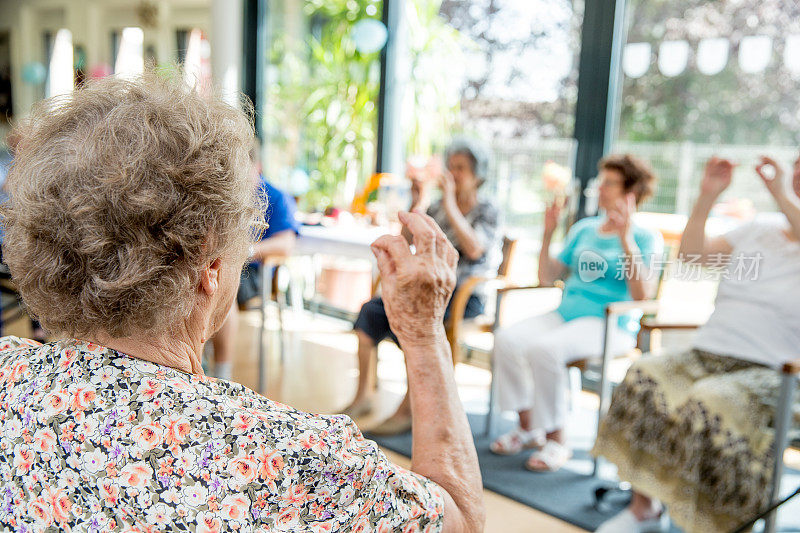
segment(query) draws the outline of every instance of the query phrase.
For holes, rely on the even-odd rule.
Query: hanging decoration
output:
[[[757,35],[755,36],[746,36],[741,40],[739,48],[738,62],[742,71],[749,74],[754,74],[764,71],[769,64],[771,59],[773,47],[773,42],[771,37],[763,35]]]
[[[784,48],[783,59],[785,67],[795,76],[800,76],[800,34],[793,34],[786,37]]]
[[[95,64],[89,69],[88,76],[91,79],[99,79],[103,78],[112,74],[113,72],[111,68],[108,64],[102,63],[100,64]]]
[[[72,40],[72,34],[70,30],[62,28],[57,31],[53,44],[49,66],[49,81],[47,91],[47,96],[56,96],[70,93],[74,89],[75,79],[73,67],[74,63],[74,50]]]
[[[387,41],[388,35],[387,28],[380,20],[366,18],[355,23],[351,31],[351,36],[358,51],[363,54],[369,54],[381,50]]]
[[[688,64],[690,48],[689,43],[684,40],[674,40],[672,41],[663,41],[659,48],[658,66],[660,71],[664,76],[671,77],[677,76],[684,72]]]
[[[40,62],[32,61],[23,65],[21,73],[24,82],[31,85],[40,85],[46,80],[47,72],[47,68]]]
[[[697,54],[697,66],[699,71],[704,74],[709,76],[718,74],[725,68],[728,62],[730,49],[730,42],[725,38],[708,38],[700,41],[698,45]]]
[[[623,71],[628,78],[640,78],[649,70],[651,59],[652,48],[650,43],[641,42],[643,43],[628,43],[623,52]]]

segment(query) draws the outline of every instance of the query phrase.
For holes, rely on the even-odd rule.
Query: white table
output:
[[[373,226],[366,227],[353,225],[327,226],[301,226],[300,235],[295,247],[294,254],[301,255],[327,254],[366,259],[371,261],[375,259],[369,246],[379,237],[386,234],[392,233],[390,228]]]
[[[391,233],[391,228],[373,226],[367,227],[351,225],[339,225],[337,226],[301,226],[300,235],[296,242],[292,255],[306,255],[310,256],[321,254],[369,260],[375,272],[377,266],[370,245],[380,236]],[[259,362],[258,391],[265,394],[267,354],[265,343],[267,305],[271,297],[273,268],[275,264],[267,263],[262,266],[260,274],[262,287],[261,318],[261,325],[259,333],[259,343],[258,358]],[[283,350],[283,339],[281,339],[281,350]],[[279,305],[278,313],[282,313]]]

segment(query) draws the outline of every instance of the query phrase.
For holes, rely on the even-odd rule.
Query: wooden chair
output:
[[[770,489],[770,497],[771,507],[776,507],[764,514],[765,522],[764,533],[776,533],[776,528],[777,509],[781,501],[779,497],[782,478],[785,469],[784,458],[785,451],[790,448],[789,437],[789,432],[792,426],[794,396],[800,377],[800,358],[786,363],[778,370],[781,378],[781,386],[775,419],[775,439],[773,445],[773,475]],[[660,339],[660,331],[695,330],[703,324],[668,322],[659,321],[656,316],[643,317],[641,323],[640,340],[641,347],[644,352],[658,351],[659,347],[653,345],[653,339]],[[745,524],[740,530],[744,531],[749,530],[749,524]],[[605,404],[605,412],[601,404],[601,413],[606,413],[609,405]]]
[[[447,335],[451,348],[452,356],[454,365],[462,359],[463,351],[463,336],[466,328],[470,326],[474,327],[481,331],[492,331],[494,317],[481,316],[471,319],[464,319],[464,313],[468,300],[478,285],[485,283],[493,283],[502,287],[506,282],[512,260],[516,250],[517,240],[504,236],[502,244],[502,260],[494,277],[472,276],[459,286],[453,296],[449,319],[445,325]]]
[[[464,319],[464,313],[468,300],[478,285],[485,283],[505,284],[506,280],[516,248],[517,240],[504,236],[502,244],[502,259],[495,277],[472,276],[459,286],[453,295],[449,318],[445,325],[445,329],[450,346],[454,365],[461,360],[463,349],[463,335],[466,327],[473,326],[482,331],[491,331],[493,317],[488,317],[484,315],[471,319]],[[372,285],[372,295],[377,296],[380,285],[380,276],[378,274]],[[377,384],[377,378],[373,381]]]
[[[616,354],[612,354],[610,350],[610,334],[619,316],[630,312],[639,311],[646,315],[657,312],[658,305],[656,300],[660,296],[664,274],[664,268],[659,273],[657,293],[654,300],[614,302],[606,306],[603,347],[600,359],[600,404],[601,408],[598,413],[598,418],[604,413],[603,408],[610,400],[610,382],[607,378],[608,368],[612,358],[638,358],[642,352],[638,346],[631,350]],[[554,287],[537,285],[525,286],[518,286],[508,285],[497,289],[497,295],[494,321],[490,331],[496,331],[502,326],[501,322],[503,299],[512,292],[521,291],[533,291],[563,289],[563,282],[557,281]],[[489,406],[484,433],[487,437],[491,432],[491,427],[493,419],[495,398],[494,375],[494,361],[492,357],[491,364],[491,377]],[[572,361],[565,366],[570,369],[574,368],[585,374],[593,360],[589,358],[583,358]],[[671,258],[674,248],[665,245],[664,255],[665,259]],[[596,461],[593,469],[597,472],[598,466]]]

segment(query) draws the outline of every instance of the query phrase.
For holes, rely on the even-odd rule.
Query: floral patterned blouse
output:
[[[365,439],[347,416],[321,416],[304,413],[265,398],[238,384],[190,374],[140,360],[98,345],[76,340],[45,344],[5,336],[0,343],[0,528],[18,531],[195,531],[199,533],[226,531],[381,531],[440,531],[444,512],[441,488],[429,480],[390,463],[374,442]]]

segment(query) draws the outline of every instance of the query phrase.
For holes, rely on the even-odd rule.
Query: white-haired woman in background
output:
[[[426,212],[437,222],[459,253],[457,269],[457,286],[472,276],[488,276],[497,268],[499,256],[499,214],[493,203],[479,198],[478,192],[487,177],[489,160],[486,150],[474,141],[467,139],[456,139],[445,150],[446,171],[431,164],[425,177],[409,176],[412,182],[412,211]],[[354,329],[358,337],[359,381],[355,399],[343,412],[353,417],[367,414],[372,408],[372,394],[369,384],[370,369],[376,362],[376,347],[381,340],[388,338],[398,342],[387,319],[382,298],[376,297],[364,304],[354,325]],[[391,417],[371,431],[376,434],[394,434],[411,429],[411,412],[407,394],[397,410]],[[470,296],[463,315],[469,319],[483,313],[485,296],[480,287]],[[442,193],[440,201],[430,204],[429,188],[435,180]],[[444,319],[449,317],[449,305]]]

